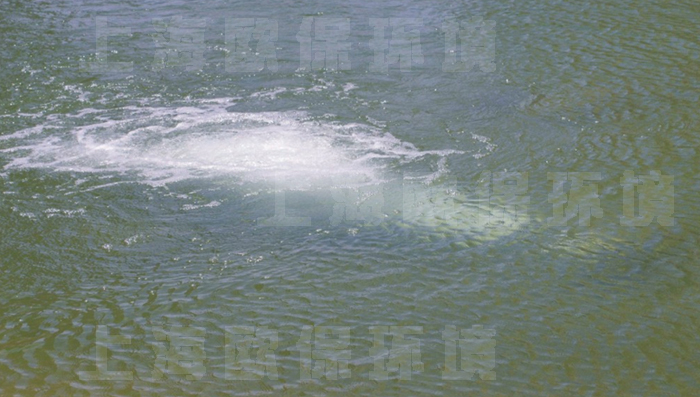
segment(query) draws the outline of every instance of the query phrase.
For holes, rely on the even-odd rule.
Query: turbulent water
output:
[[[478,1],[437,5],[426,1],[249,3],[162,1],[145,4],[83,1],[33,2],[0,2],[0,224],[0,395],[564,395],[691,395],[700,388],[697,333],[700,329],[698,247],[700,46],[694,17],[700,10],[694,2],[596,3]],[[454,68],[456,58],[483,61],[475,67]]]

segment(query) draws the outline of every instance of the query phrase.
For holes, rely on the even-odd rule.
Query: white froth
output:
[[[410,161],[427,156],[443,157],[455,151],[420,151],[413,146],[375,128],[361,124],[343,125],[309,120],[306,114],[299,112],[235,113],[226,111],[227,101],[208,101],[188,107],[153,108],[134,107],[111,113],[92,110],[82,112],[92,117],[82,125],[75,122],[75,115],[56,120],[3,137],[3,151],[8,160],[5,169],[42,167],[60,171],[72,171],[93,173],[113,172],[138,175],[141,182],[157,185],[193,178],[229,178],[235,182],[263,182],[285,188],[298,189],[364,185],[382,182],[388,167],[394,162]],[[70,117],[71,123],[64,122]]]

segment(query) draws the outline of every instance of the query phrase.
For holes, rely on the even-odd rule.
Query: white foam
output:
[[[211,201],[210,203],[201,205],[186,204],[182,206],[182,209],[186,211],[194,210],[202,208],[213,208],[218,206],[222,204],[218,201]]]
[[[359,88],[354,84],[352,83],[347,83],[343,85],[343,92],[347,92],[351,90]]]
[[[127,107],[118,112],[87,109],[76,115],[51,118],[44,124],[4,136],[3,155],[9,158],[4,170],[41,167],[61,171],[136,174],[139,182],[160,185],[192,178],[228,178],[234,182],[273,183],[279,187],[295,189],[354,186],[381,183],[392,165],[416,161],[433,156],[439,159],[456,151],[420,151],[416,147],[374,127],[360,124],[341,125],[323,121],[314,121],[304,112],[235,113],[226,110],[231,98],[196,102],[184,107]]]
[[[268,91],[256,92],[250,95],[251,98],[260,98],[274,100],[276,99],[278,94],[284,93],[288,90],[284,87],[277,87],[273,89]]]

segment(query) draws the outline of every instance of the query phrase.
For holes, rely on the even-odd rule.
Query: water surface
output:
[[[698,386],[698,204],[699,84],[697,5],[691,2],[603,2],[479,1],[438,4],[424,1],[356,2],[151,2],[147,4],[107,2],[5,2],[0,5],[0,192],[0,281],[0,395],[428,395],[516,395],[691,395]],[[631,170],[636,177],[655,171],[672,178],[673,225],[624,226],[622,175]],[[471,23],[476,18],[495,22],[495,71],[445,72],[445,22]],[[242,71],[225,65],[230,43],[226,19],[264,17],[278,25],[274,70]],[[459,330],[484,329],[493,333],[495,378],[444,379],[448,327]],[[298,69],[304,64],[299,31],[306,17],[348,19],[347,67]],[[375,71],[371,18],[416,18],[420,50],[404,70],[395,62],[385,72]],[[586,226],[575,213],[561,226],[553,225],[555,184],[548,177],[557,172],[593,172],[600,209]],[[276,375],[235,381],[234,326],[272,330],[278,336],[274,352]],[[371,326],[410,327],[420,350],[408,372],[390,371],[387,380],[376,380],[375,361],[381,358]],[[344,373],[305,380],[305,339],[311,327],[339,327]],[[174,33],[164,34],[162,22],[201,19],[203,28],[182,27],[185,41],[201,36],[201,59],[191,68],[167,64],[162,52]],[[96,67],[97,16],[132,32],[106,41],[109,62],[132,62],[125,72]],[[99,354],[105,356],[106,371],[123,371],[125,380],[93,379]],[[185,364],[168,368],[166,349],[179,347]],[[498,186],[512,186],[515,180],[526,189],[517,195],[498,195]],[[397,339],[386,336],[386,347],[399,354]],[[527,214],[509,204],[526,197]],[[320,328],[312,341],[324,346]],[[115,343],[120,334],[131,344]]]

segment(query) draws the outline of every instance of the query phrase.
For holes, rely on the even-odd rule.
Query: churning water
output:
[[[700,275],[697,264],[700,218],[697,149],[700,145],[697,6],[692,2],[592,3],[478,1],[440,5],[418,1],[251,3],[163,1],[146,4],[89,1],[37,3],[10,0],[0,3],[0,193],[0,395],[491,395],[691,395],[697,390]],[[451,48],[477,39],[465,28],[478,23],[495,30],[494,68],[454,71]],[[260,55],[272,56],[261,69],[235,66]],[[402,53],[377,67],[383,43]],[[184,45],[191,64],[177,64],[179,45]],[[253,32],[248,43],[238,33]],[[457,40],[455,25],[466,29]]]

